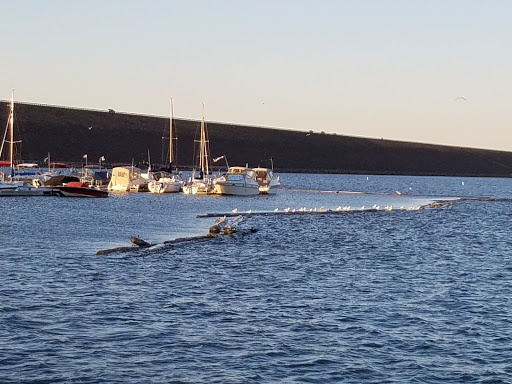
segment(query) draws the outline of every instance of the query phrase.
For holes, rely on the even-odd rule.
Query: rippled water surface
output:
[[[455,201],[451,208],[408,210],[442,196],[484,196],[512,198],[512,179],[498,179],[282,174],[283,188],[276,196],[239,197],[133,194],[116,194],[106,199],[40,198],[0,198],[0,383],[426,383],[512,383],[512,213],[510,201]],[[241,226],[259,228],[254,234],[124,253],[96,255],[98,250],[127,245],[132,234],[155,243],[180,237],[206,234],[214,218],[196,218],[200,214],[215,212],[309,209],[332,209],[349,206],[354,209],[393,206],[392,212],[352,212],[348,214],[251,216]],[[371,192],[367,194],[318,193],[311,190]]]

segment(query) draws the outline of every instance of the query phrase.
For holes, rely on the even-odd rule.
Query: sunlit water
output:
[[[438,196],[488,196],[512,198],[512,179],[498,179],[286,174],[282,176],[283,188],[297,190],[357,191],[391,193],[387,195],[281,191],[275,196],[239,197],[133,194],[117,194],[105,199],[45,198],[0,198],[0,383],[408,383],[508,383],[512,381],[512,278],[511,201],[458,201],[449,209],[406,210],[430,202]],[[129,236],[136,235],[154,244],[180,237],[206,234],[214,219],[196,217],[209,212],[294,210],[304,207],[318,210],[349,206],[353,209],[393,206],[392,212],[353,212],[348,214],[247,217],[241,225],[258,227],[255,234],[118,254],[96,255],[97,250],[129,245]]]

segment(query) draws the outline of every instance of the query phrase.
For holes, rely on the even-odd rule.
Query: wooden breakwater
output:
[[[212,157],[226,155],[230,164],[271,167],[270,157],[279,172],[349,173],[368,174],[486,176],[509,177],[512,173],[512,152],[507,152],[364,138],[324,133],[321,126],[317,131],[298,131],[213,122],[207,122]],[[42,162],[50,151],[53,160],[80,164],[85,153],[90,164],[104,155],[107,165],[136,163],[147,161],[148,148],[153,163],[164,162],[167,157],[168,145],[167,133],[169,121],[167,117],[139,115],[110,110],[92,110],[33,104],[18,102],[15,110],[16,134],[15,140],[20,140],[19,151],[25,161]],[[193,165],[194,139],[200,124],[199,120],[177,119],[175,121],[178,163],[184,167]],[[5,127],[8,116],[8,103],[4,101],[0,103],[0,126]],[[341,130],[334,121],[331,130]]]

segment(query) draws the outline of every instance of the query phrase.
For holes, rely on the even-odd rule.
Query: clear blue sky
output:
[[[16,100],[39,103],[167,116],[169,112],[169,98],[173,97],[175,117],[201,119],[201,103],[205,103],[205,120],[331,133],[512,151],[512,0],[355,0],[321,1],[281,0],[140,1],[0,0],[1,23],[0,99],[9,99],[13,87]]]

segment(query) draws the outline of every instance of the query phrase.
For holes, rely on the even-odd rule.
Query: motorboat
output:
[[[259,194],[273,194],[277,193],[278,188],[280,188],[280,177],[276,174],[273,173],[273,170],[266,168],[252,168],[256,175],[256,180],[259,186]]]
[[[112,170],[112,175],[109,182],[108,187],[108,191],[121,192],[137,192],[148,191],[148,180],[142,177],[140,168],[134,167],[114,167]]]
[[[34,186],[33,184],[27,181],[16,182],[0,183],[0,196],[54,196],[55,192],[54,188]]]
[[[257,195],[260,193],[259,189],[259,185],[256,179],[256,172],[253,170],[246,167],[240,167],[237,166],[233,167],[229,167],[227,173],[214,181],[215,189],[216,193],[223,195]]]
[[[76,182],[70,182],[63,185],[57,186],[54,188],[59,196],[68,197],[92,197],[96,198],[100,197],[108,197],[108,192],[98,188],[90,187],[86,183]]]

